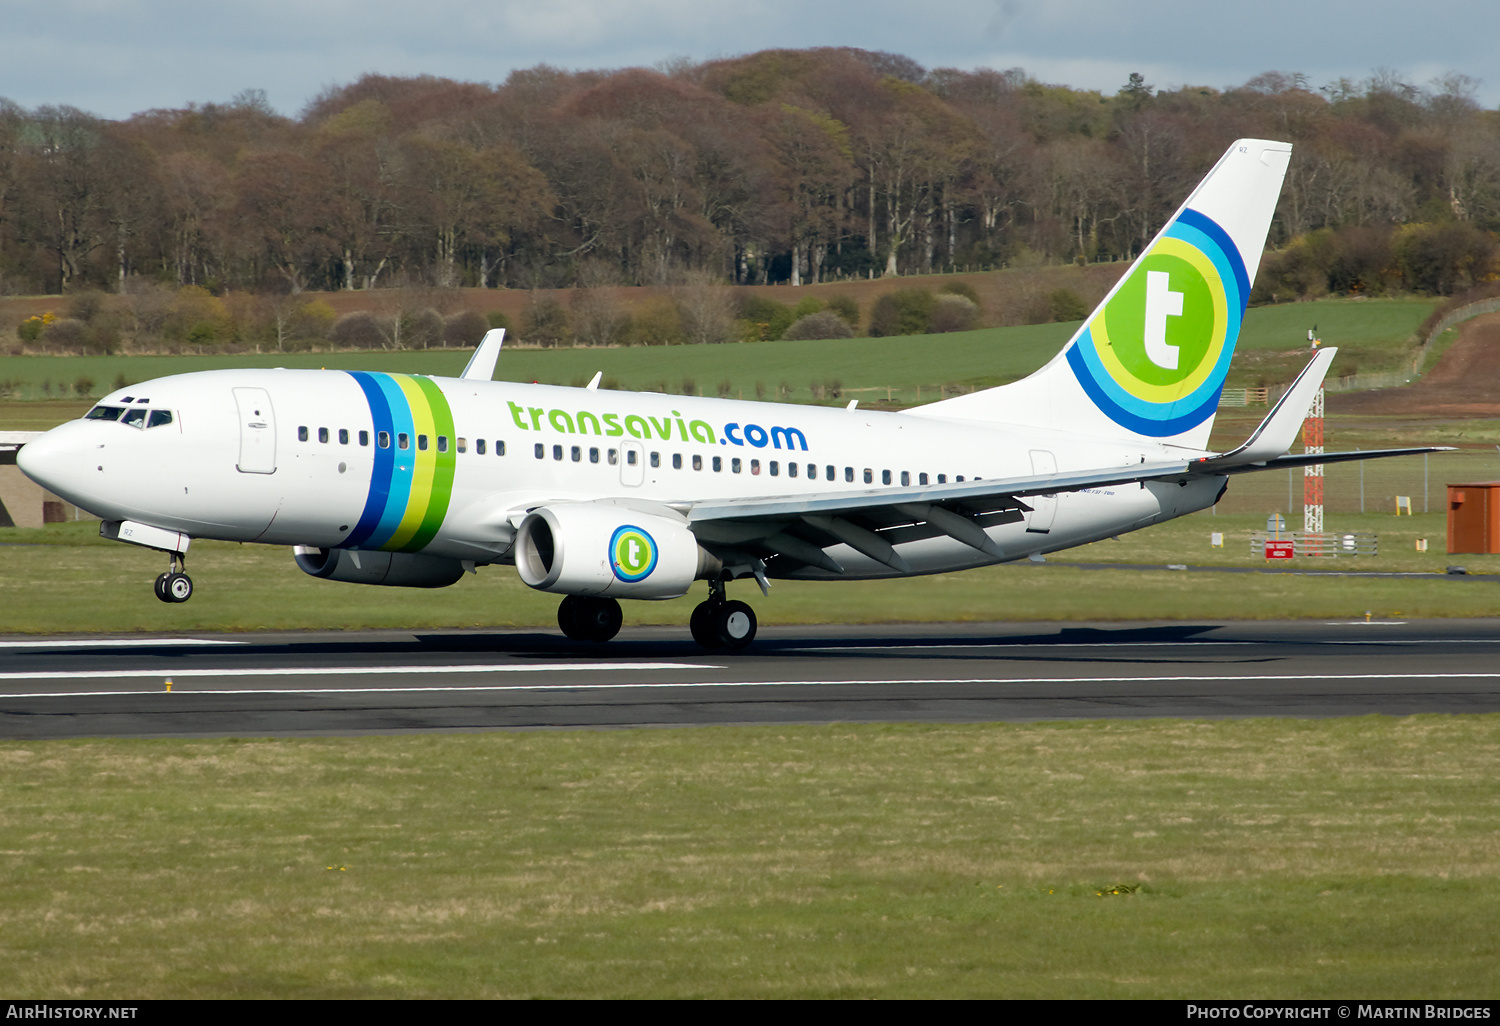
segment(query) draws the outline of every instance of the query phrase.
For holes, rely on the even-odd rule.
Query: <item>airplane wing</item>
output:
[[[1020,521],[1031,508],[1025,497],[1151,480],[1181,478],[1191,473],[1191,462],[1184,460],[1105,469],[1002,479],[982,479],[916,487],[867,489],[862,491],[761,497],[747,500],[710,500],[688,506],[683,511],[697,540],[727,563],[749,563],[781,556],[839,574],[844,568],[823,549],[841,543],[902,573],[911,570],[893,545],[945,535],[999,560],[1008,557],[983,530],[987,527]]]
[[[1287,437],[1280,421],[1288,407],[1279,406],[1244,446],[1221,456],[1001,479],[984,479],[908,488],[879,488],[860,491],[760,497],[742,500],[708,500],[694,504],[673,504],[686,518],[697,540],[727,563],[763,567],[765,560],[815,566],[835,574],[845,569],[824,550],[841,543],[903,574],[911,569],[893,546],[899,543],[946,535],[996,559],[1010,558],[985,532],[986,527],[1021,521],[1031,509],[1027,497],[1156,481],[1178,481],[1304,466],[1443,451],[1445,446],[1272,456],[1259,439]]]
[[[1023,521],[1032,508],[1027,498],[1088,489],[1104,489],[1155,481],[1176,482],[1293,467],[1441,451],[1440,447],[1287,455],[1336,350],[1329,348],[1316,355],[1245,443],[1226,453],[1007,478],[983,478],[914,487],[882,487],[731,499],[650,503],[659,513],[683,519],[700,544],[729,566],[753,573],[765,588],[765,578],[812,566],[840,575],[846,570],[827,550],[842,544],[902,574],[912,570],[895,546],[944,535],[999,561],[1017,556],[1005,551],[986,532],[986,528]],[[525,516],[517,509],[507,515]]]

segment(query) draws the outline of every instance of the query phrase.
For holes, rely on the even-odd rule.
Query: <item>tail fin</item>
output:
[[[1205,447],[1290,155],[1289,143],[1246,139],[1234,143],[1058,355],[1039,371],[1019,382],[946,400],[910,411],[917,415],[1023,424],[1119,438],[1138,438],[1198,449]]]

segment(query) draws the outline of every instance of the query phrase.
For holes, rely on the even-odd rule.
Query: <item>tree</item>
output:
[[[249,247],[246,255],[254,262],[266,261],[284,280],[294,294],[302,291],[315,268],[332,250],[327,233],[327,214],[322,171],[313,159],[291,151],[279,150],[251,154],[242,161],[235,183],[238,196],[234,217],[239,229],[237,236]]]
[[[185,151],[168,155],[159,165],[157,174],[162,200],[162,225],[167,238],[168,254],[177,284],[200,284],[207,276],[212,254],[220,250],[223,221],[232,197],[231,177],[227,169],[203,155]]]
[[[312,156],[325,171],[327,193],[327,232],[341,266],[340,282],[342,289],[373,288],[392,260],[395,241],[396,198],[393,185],[391,115],[381,102],[367,99],[329,118],[319,129]]]
[[[27,235],[44,246],[55,257],[55,279],[59,291],[67,291],[84,270],[84,260],[104,243],[109,227],[105,212],[105,194],[110,172],[101,154],[105,125],[97,119],[70,106],[37,108],[24,128],[28,143],[23,151],[31,210],[27,228]]]
[[[1127,84],[1117,94],[1121,105],[1132,112],[1139,111],[1149,103],[1153,96],[1153,86],[1145,82],[1144,78],[1139,72],[1133,72],[1129,75]]]
[[[806,255],[810,283],[817,284],[830,241],[839,238],[846,228],[846,211],[841,201],[853,179],[852,148],[847,127],[830,116],[784,104],[771,118],[765,130],[779,171],[777,188],[784,213],[783,234],[792,251],[792,285],[800,285],[803,262]]]

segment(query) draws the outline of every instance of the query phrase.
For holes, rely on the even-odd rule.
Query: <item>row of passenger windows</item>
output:
[[[819,465],[812,463],[802,464],[788,461],[785,465],[786,476],[797,479],[805,469],[805,476],[813,481],[819,478]],[[747,462],[750,475],[762,474],[762,461],[758,459],[743,460],[737,456],[727,460],[729,472],[736,474],[743,473]],[[714,455],[707,463],[714,473],[725,471],[726,459]],[[880,470],[881,485],[897,484],[898,473],[889,470]],[[584,446],[566,447],[571,462],[583,462]],[[782,461],[770,460],[765,467],[770,476],[781,476]],[[833,465],[823,465],[824,480],[833,481],[838,480],[838,468]],[[704,457],[695,453],[690,457],[692,470],[701,471],[706,467]],[[842,479],[849,484],[857,481],[855,467],[845,466]],[[537,460],[546,459],[548,447],[543,443],[535,443],[534,455]],[[558,461],[565,460],[565,446],[552,445],[552,459]],[[684,456],[674,452],[671,456],[672,469],[684,469]],[[600,463],[601,450],[596,447],[588,447],[588,462]],[[865,467],[862,472],[863,484],[874,484],[875,470]],[[661,453],[652,451],[649,455],[649,465],[654,468],[662,466]],[[911,486],[913,476],[907,471],[899,471],[899,485]],[[607,450],[607,463],[612,466],[618,463],[618,451],[612,448]],[[917,483],[922,486],[932,483],[929,473],[917,473]],[[635,450],[626,450],[627,465],[636,465],[637,455]],[[946,483],[948,479],[946,474],[937,474],[935,483]],[[959,474],[954,481],[962,482],[966,478]]]
[[[407,432],[397,432],[395,436],[396,449],[408,451],[411,447],[411,438]],[[387,450],[392,445],[392,433],[379,430],[376,434],[376,446]],[[317,442],[327,444],[331,441],[331,429],[319,426],[316,430]],[[431,441],[428,435],[419,432],[416,436],[416,450],[427,451]],[[437,435],[436,440],[436,452],[443,453],[449,451],[450,439],[444,435]],[[337,442],[342,445],[350,445],[350,430],[337,428]],[[366,447],[370,446],[370,431],[360,429],[357,433],[358,445]],[[456,451],[462,454],[468,450],[468,439],[460,437],[454,440]],[[310,441],[311,433],[307,426],[298,426],[298,440],[304,442]],[[475,451],[479,456],[487,453],[487,440],[478,438],[475,442]],[[505,456],[505,442],[497,439],[494,444],[495,455]]]
[[[715,455],[706,462],[713,472],[720,473],[727,469],[736,475],[744,472],[747,464],[750,475],[762,474],[761,459],[726,458]],[[584,462],[585,447],[553,444],[550,451],[554,461]],[[803,475],[810,480],[820,479],[820,467],[814,463],[803,464],[787,461],[785,465],[786,476],[796,478]],[[598,447],[587,447],[587,461],[594,464],[601,463],[601,455],[610,467],[619,464],[619,450],[612,448],[603,451]],[[894,472],[887,469],[879,472],[881,485],[912,485],[912,474],[907,471]],[[764,468],[770,476],[780,476],[783,469],[782,461],[769,460]],[[411,439],[406,432],[395,434],[396,447],[401,450],[411,449]],[[390,432],[378,431],[375,442],[379,448],[390,448],[392,441]],[[822,478],[828,481],[838,481],[838,468],[833,465],[823,465]],[[856,483],[856,468],[846,465],[842,475],[845,483]],[[692,470],[705,470],[705,457],[695,454],[690,457]],[[648,457],[650,468],[662,467],[662,453],[653,450]],[[863,484],[874,484],[876,471],[871,468],[863,468],[861,476]],[[436,448],[439,453],[448,452],[449,438],[440,434],[436,439]],[[429,447],[429,436],[418,433],[416,437],[416,449],[426,451]],[[330,443],[330,429],[321,427],[316,430],[318,443]],[[547,459],[546,443],[535,443],[534,455],[537,460]],[[337,429],[337,438],[340,445],[350,445],[350,432],[346,429]],[[506,441],[497,439],[493,444],[494,455],[506,456]],[[684,469],[684,456],[674,452],[671,456],[672,469]],[[477,455],[486,455],[487,439],[475,439],[474,450]],[[361,429],[357,433],[358,445],[368,447],[371,433]],[[635,466],[638,459],[637,450],[625,450],[626,465]],[[468,452],[468,439],[460,437],[455,440],[457,453]],[[310,441],[309,427],[298,427],[298,441]],[[927,472],[916,474],[918,486],[933,483]],[[947,474],[936,474],[935,483],[947,483]],[[965,477],[958,474],[953,480],[963,482]]]

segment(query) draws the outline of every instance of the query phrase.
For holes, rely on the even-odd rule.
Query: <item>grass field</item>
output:
[[[1071,323],[988,329],[950,334],[869,339],[601,349],[509,349],[501,355],[496,374],[499,379],[583,385],[598,371],[615,387],[716,396],[724,382],[730,397],[813,401],[813,388],[839,382],[840,399],[903,406],[937,400],[945,387],[951,392],[997,385],[1027,375],[1055,355],[1078,325]],[[1411,358],[1411,334],[1436,304],[1431,300],[1327,301],[1250,309],[1230,382],[1231,387],[1288,382],[1306,361],[1306,330],[1315,323],[1328,343],[1347,348],[1334,372],[1356,363],[1363,370],[1388,370]],[[224,367],[328,367],[457,375],[472,353],[467,349],[389,352],[268,353],[225,356],[0,356],[0,382],[14,399],[74,398],[80,378],[92,383],[88,395],[100,396],[122,382],[133,383],[170,374]],[[0,409],[0,430],[22,430],[8,421],[8,409]]]
[[[1443,514],[1409,517],[1375,514],[1329,517],[1329,530],[1377,532],[1382,549],[1378,557],[1294,560],[1291,565],[1311,570],[1442,571],[1457,563],[1472,572],[1467,578],[1365,578],[1082,569],[1056,563],[1182,564],[1266,568],[1264,557],[1250,552],[1250,531],[1264,528],[1263,514],[1197,515],[1053,555],[1051,565],[1016,563],[959,573],[881,582],[774,582],[770,596],[763,598],[749,581],[733,585],[730,593],[753,604],[762,625],[863,622],[1175,620],[1358,618],[1367,610],[1378,616],[1427,617],[1492,616],[1500,609],[1500,556],[1447,555]],[[321,581],[300,573],[286,548],[198,541],[189,554],[189,569],[198,588],[191,603],[164,605],[151,596],[150,581],[166,567],[162,554],[98,538],[96,525],[85,522],[32,530],[0,529],[0,633],[295,630],[300,629],[539,627],[555,633],[557,597],[525,587],[511,567],[490,566],[446,589],[415,591]],[[682,625],[704,590],[701,586],[679,601],[626,603],[626,623]],[[1224,548],[1210,547],[1212,532],[1225,534]],[[1418,537],[1429,538],[1428,552],[1414,550]]]
[[[978,997],[1493,998],[1500,984],[1500,897],[1488,886],[1500,868],[1500,716],[1417,717],[1296,721],[1118,721],[1022,725],[801,727],[438,735],[282,741],[0,741],[0,991],[15,998],[436,997]],[[1078,569],[1058,562],[1264,567],[1249,550],[1248,533],[1300,495],[1301,478],[1274,473],[1237,478],[1220,509],[1021,565],[886,583],[776,583],[769,599],[740,583],[765,624],[946,620],[1277,619],[1495,615],[1500,557],[1445,554],[1442,482],[1500,477],[1498,454],[1478,447],[1455,456],[1369,464],[1360,514],[1357,468],[1329,468],[1329,530],[1378,532],[1379,557],[1297,563],[1311,569],[1439,570],[1458,562],[1484,577],[1412,579]],[[161,554],[98,540],[94,523],[0,530],[0,633],[555,626],[556,598],[525,588],[510,567],[490,567],[448,589],[419,593],[316,581],[295,570],[288,550],[195,541],[189,562],[199,590],[188,605],[162,605],[149,592]],[[892,402],[913,403],[916,385],[998,383],[1050,358],[1071,325],[1008,332],[838,343],[505,353],[501,376],[580,384],[597,369],[631,387],[731,384],[744,393],[841,377],[845,389],[894,387]],[[1247,327],[1245,349],[1291,360],[1310,314],[1323,333],[1396,354],[1417,311],[1346,303],[1297,305]],[[468,352],[312,355],[278,362],[456,373]],[[81,413],[86,401],[0,403],[0,430],[37,430]],[[1500,440],[1495,424],[1409,429],[1408,443]],[[628,605],[631,622],[685,624],[694,598]],[[1384,444],[1391,432],[1365,425],[1342,442],[1331,424],[1329,447]],[[134,356],[120,364],[137,380],[186,368]],[[1241,438],[1264,411],[1221,417],[1220,430]],[[1434,512],[1398,519],[1386,511],[1397,493]],[[52,381],[76,380],[78,364],[58,364]]]
[[[733,728],[206,742],[97,741],[0,744],[6,799],[0,806],[0,991],[21,998],[428,997],[982,997],[1493,998],[1500,983],[1496,776],[1500,774],[1500,716],[1303,721],[1125,722],[1026,725]]]

